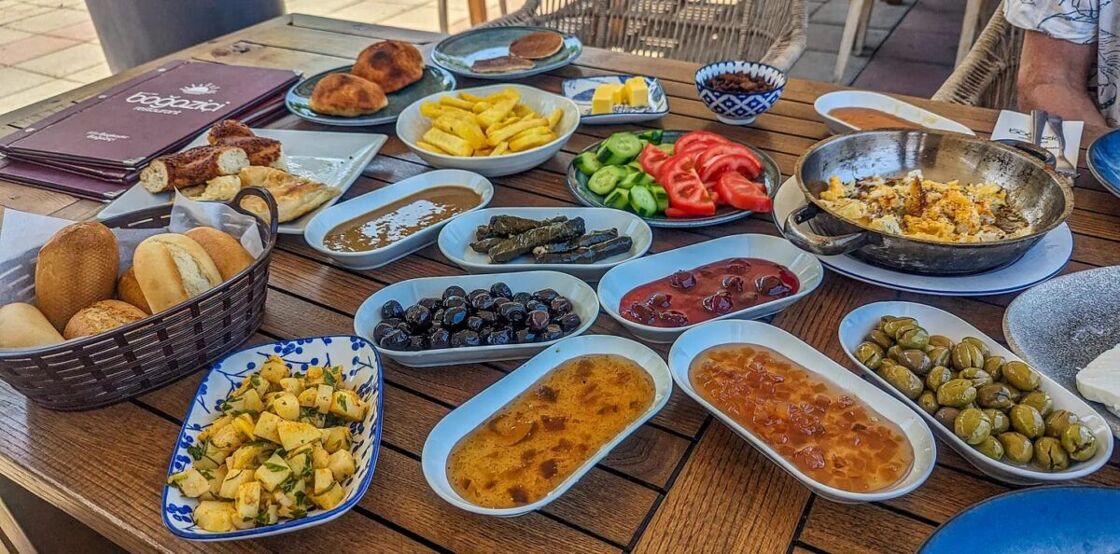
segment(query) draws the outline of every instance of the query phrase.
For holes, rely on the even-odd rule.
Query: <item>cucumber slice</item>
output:
[[[656,215],[658,206],[656,201],[649,189],[645,187],[635,186],[630,189],[629,202],[631,209],[637,214],[642,217],[650,217]]]
[[[668,143],[660,143],[655,146],[660,149],[666,153],[671,155],[674,154],[674,144]]]
[[[657,203],[658,211],[663,213],[669,206],[669,198],[665,189],[658,185],[651,185],[647,187],[650,192]]]
[[[623,165],[636,158],[640,153],[642,148],[642,144],[634,134],[626,132],[612,134],[603,144],[604,151],[598,155],[598,159],[606,165]]]
[[[593,174],[602,167],[602,165],[597,158],[596,154],[592,152],[583,152],[574,159],[574,164],[578,171],[589,176]]]
[[[641,177],[644,173],[637,171],[629,171],[625,177],[617,183],[619,188],[628,189],[639,183]]]
[[[604,200],[603,202],[605,206],[618,209],[626,209],[629,204],[629,190],[621,188],[615,188]]]
[[[638,134],[638,138],[642,139],[654,144],[660,144],[663,138],[664,131],[661,129],[651,129]]]
[[[617,166],[604,166],[595,172],[588,181],[588,188],[596,194],[603,195],[609,194],[626,175],[625,169]]]
[[[639,178],[636,184],[649,187],[657,186],[657,184],[654,177],[647,173],[643,172]]]

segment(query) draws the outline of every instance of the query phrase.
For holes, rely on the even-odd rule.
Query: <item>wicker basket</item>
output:
[[[248,188],[242,190],[230,204],[241,213],[240,202],[244,196],[258,196],[269,206],[271,225],[257,221],[265,251],[251,266],[219,286],[177,306],[105,333],[32,350],[0,351],[0,378],[37,404],[55,410],[76,410],[96,408],[136,396],[174,381],[210,364],[241,344],[259,328],[264,313],[270,256],[277,237],[277,209],[272,196],[264,189]],[[118,216],[102,221],[110,228],[148,229],[166,227],[170,220],[170,206],[161,206]],[[0,267],[0,284],[6,287],[25,288],[34,284],[5,282],[16,274],[13,267]]]

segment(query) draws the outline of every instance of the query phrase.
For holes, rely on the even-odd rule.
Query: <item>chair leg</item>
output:
[[[859,24],[857,28],[853,49],[853,53],[860,54],[865,50],[874,0],[868,0],[863,3],[859,18]]]
[[[503,16],[507,15],[508,11],[507,0],[499,0],[499,6],[500,14]]]
[[[967,0],[958,47],[955,66],[960,65],[970,50],[976,38],[977,31],[981,25],[981,8],[982,0]]]
[[[449,32],[448,13],[448,0],[437,0],[438,20],[440,32],[445,34]]]
[[[35,554],[36,550],[26,535],[16,521],[10,511],[0,498],[0,533],[16,550],[15,554]],[[6,551],[3,541],[0,541],[0,552]]]
[[[861,16],[865,10],[865,5],[870,3],[874,0],[851,0],[838,52],[837,60],[834,72],[833,81],[837,83],[841,83],[849,60],[853,50]]]

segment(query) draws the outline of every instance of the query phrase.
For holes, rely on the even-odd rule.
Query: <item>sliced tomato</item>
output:
[[[672,218],[686,218],[690,217],[690,214],[680,209],[670,206],[664,212],[667,217]]]
[[[771,212],[773,205],[773,201],[766,193],[764,187],[760,184],[753,182],[738,172],[730,171],[722,174],[717,181],[714,188],[723,200],[735,208],[761,213]]]
[[[698,154],[695,160],[697,168],[702,180],[707,183],[713,183],[723,171],[734,170],[744,174],[749,179],[755,179],[761,172],[761,163],[750,149],[739,144],[730,143],[713,145]]]
[[[674,144],[675,153],[679,153],[684,149],[690,149],[693,143],[703,143],[707,144],[724,143],[730,143],[731,141],[725,137],[714,132],[699,130],[695,130],[686,133],[680,136]]]
[[[639,155],[639,162],[645,172],[657,179],[660,172],[661,167],[670,159],[671,155],[659,148],[651,144],[647,144]]]
[[[687,156],[678,154],[673,156],[662,168],[660,182],[668,194],[670,206],[684,212],[688,215],[705,216],[715,215],[716,207],[708,193],[707,189],[696,172],[692,159]]]

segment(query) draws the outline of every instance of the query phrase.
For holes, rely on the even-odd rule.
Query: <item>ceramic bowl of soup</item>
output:
[[[951,131],[971,135],[975,135],[969,128],[955,121],[884,94],[862,91],[837,91],[821,95],[814,103],[815,110],[831,132],[838,135],[852,131],[885,128],[900,128]]]

